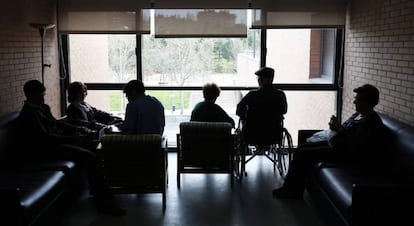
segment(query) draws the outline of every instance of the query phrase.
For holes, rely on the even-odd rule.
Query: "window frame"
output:
[[[334,65],[334,81],[330,84],[307,84],[291,83],[275,84],[274,86],[279,89],[286,91],[336,91],[336,110],[339,120],[341,120],[342,104],[342,97],[343,93],[342,89],[343,83],[343,69],[344,57],[343,53],[345,42],[345,28],[335,28],[336,30]],[[59,33],[59,53],[61,57],[60,70],[61,84],[61,109],[62,115],[66,115],[67,99],[66,89],[70,81],[69,42],[69,34],[65,33]],[[142,80],[142,39],[141,34],[136,34],[136,56],[137,73],[136,78]],[[126,83],[86,83],[89,90],[122,90]],[[260,54],[260,65],[261,67],[266,65],[267,46],[267,29],[261,29]],[[164,87],[158,86],[146,86],[146,90],[158,90],[185,91],[189,90],[191,91],[202,90],[202,86],[187,86],[183,87],[173,86]],[[247,91],[257,89],[259,86],[224,86],[219,88],[224,91]]]

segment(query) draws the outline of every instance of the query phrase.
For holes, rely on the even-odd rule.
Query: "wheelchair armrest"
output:
[[[298,130],[298,145],[300,145],[306,143],[306,139],[310,137],[315,133],[323,130],[314,130],[308,129],[304,129],[302,130]]]

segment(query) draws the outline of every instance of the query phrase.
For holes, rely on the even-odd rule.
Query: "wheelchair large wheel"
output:
[[[284,178],[286,175],[289,169],[290,163],[293,158],[293,145],[291,136],[289,132],[284,127],[281,143],[276,149],[276,155],[275,153],[276,162],[276,166],[278,170],[281,177]]]
[[[240,179],[241,175],[241,161],[242,155],[241,157],[240,153],[235,153],[234,157],[233,158],[233,168],[234,176]],[[234,150],[237,151],[239,150]]]
[[[244,144],[243,144],[239,146],[239,154],[234,156],[234,169],[235,175],[241,182],[243,179],[247,174],[245,167],[246,165],[246,153],[247,146]]]
[[[241,136],[241,131],[238,129],[236,129],[235,134],[234,151],[233,164],[233,168],[234,176],[235,176],[240,180],[241,180],[243,176],[242,171],[242,160],[243,144]]]

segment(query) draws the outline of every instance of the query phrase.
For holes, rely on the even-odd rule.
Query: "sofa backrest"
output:
[[[12,140],[12,130],[11,132],[12,126],[12,122],[18,117],[19,113],[20,112],[13,112],[0,116],[0,161],[4,159],[7,153],[6,151],[8,148],[8,146]]]
[[[403,170],[405,174],[414,175],[414,127],[399,121],[388,116],[383,114],[379,114],[384,124],[389,128],[391,132],[393,137],[389,138],[393,140],[393,144],[395,148],[392,148],[392,150],[386,150],[390,153],[389,157],[394,156],[394,161],[396,161],[394,167],[398,167],[399,170]]]

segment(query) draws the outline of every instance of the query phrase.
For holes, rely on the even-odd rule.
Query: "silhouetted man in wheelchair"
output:
[[[240,118],[242,130],[242,138],[246,144],[252,144],[258,146],[259,150],[266,146],[280,142],[282,133],[284,116],[287,112],[287,103],[285,93],[281,90],[277,89],[273,87],[274,69],[269,67],[263,67],[254,73],[257,75],[259,87],[257,90],[252,90],[242,98],[242,100],[238,103],[236,113]]]

